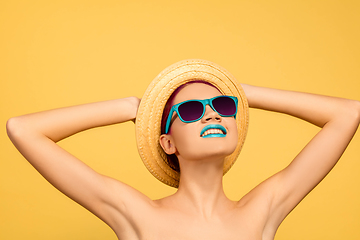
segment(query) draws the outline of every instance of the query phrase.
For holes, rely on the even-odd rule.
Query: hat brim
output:
[[[205,81],[210,83],[220,90],[221,94],[234,96],[238,98],[238,110],[236,120],[238,131],[238,142],[235,151],[224,159],[223,175],[232,167],[238,156],[244,143],[248,127],[248,103],[244,92],[240,84],[227,70],[216,64],[209,61],[196,59],[190,59],[181,61],[170,66],[163,70],[149,85],[143,96],[138,109],[136,120],[136,138],[138,150],[141,158],[148,170],[160,181],[170,186],[177,188],[179,184],[180,173],[172,169],[167,163],[167,156],[160,145],[159,140],[161,133],[161,121],[164,107],[172,93],[180,86],[188,82],[199,80]]]

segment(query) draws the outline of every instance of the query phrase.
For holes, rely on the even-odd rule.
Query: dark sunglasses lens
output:
[[[180,105],[178,109],[180,115],[183,120],[188,121],[192,121],[196,120],[200,118],[203,112],[203,104],[197,101],[190,101]]]
[[[225,97],[220,97],[213,100],[212,104],[216,111],[222,115],[228,116],[233,115],[236,113],[236,105],[235,101],[231,98],[224,96]]]

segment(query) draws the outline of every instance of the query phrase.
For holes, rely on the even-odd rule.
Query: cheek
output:
[[[229,132],[229,136],[231,136],[232,140],[237,139],[238,139],[238,131],[236,121],[234,118],[231,122],[230,120],[227,125],[228,125]]]
[[[234,130],[229,133],[229,144],[231,149],[232,149],[230,154],[236,149],[238,141],[238,132],[236,124],[235,123]]]
[[[173,138],[177,151],[183,158],[188,159],[198,159],[203,157],[203,154],[201,150],[207,146],[206,144],[200,136],[200,132],[196,126],[196,122],[194,123],[182,123],[180,120],[180,123],[174,123],[171,134]]]
[[[189,124],[184,123],[180,122],[181,123],[175,123],[174,121],[174,126],[172,126],[172,131],[171,133],[173,137],[177,150],[182,153],[190,148],[191,148],[193,142],[196,141],[197,137],[196,131],[195,129],[191,127],[191,123]]]

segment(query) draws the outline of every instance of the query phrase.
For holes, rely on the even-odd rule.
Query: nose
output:
[[[206,104],[205,113],[202,119],[200,120],[205,123],[210,121],[214,121],[221,122],[222,117],[208,105],[207,106]]]

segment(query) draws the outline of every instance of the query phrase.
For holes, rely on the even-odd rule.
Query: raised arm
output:
[[[111,225],[112,212],[115,206],[122,206],[121,201],[124,197],[125,193],[131,198],[130,192],[134,191],[130,187],[115,180],[99,174],[57,145],[56,142],[69,136],[87,129],[134,120],[140,100],[135,97],[121,99],[94,103],[30,114],[9,119],[7,123],[7,129],[9,137],[16,147],[27,160],[53,185],[62,192],[94,213],[106,222]]]
[[[272,193],[269,222],[275,229],[291,210],[323,179],[335,165],[345,150],[356,131],[360,121],[360,102],[346,99],[296,92],[257,87],[243,84],[243,87],[249,102],[250,107],[288,114],[304,120],[322,128],[317,134],[304,148],[286,168],[271,178],[264,182],[266,189],[271,189]]]

